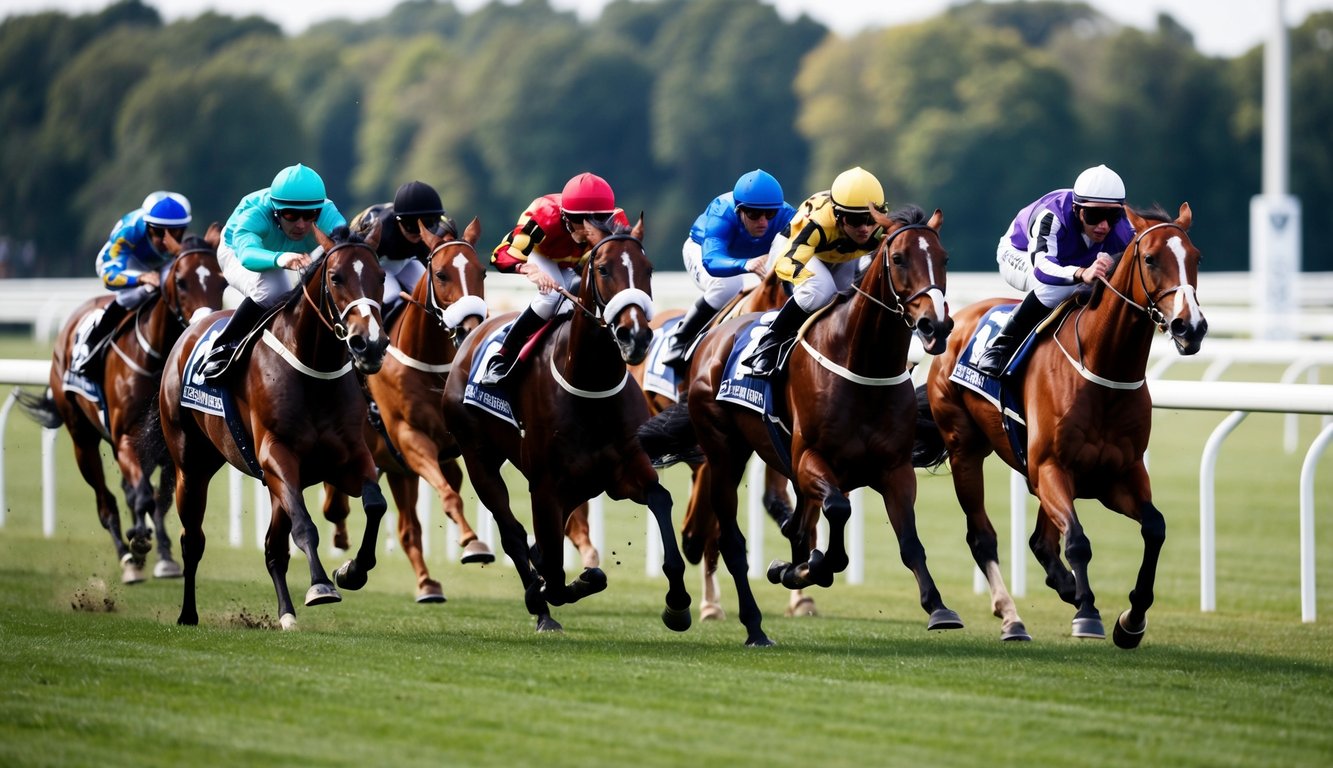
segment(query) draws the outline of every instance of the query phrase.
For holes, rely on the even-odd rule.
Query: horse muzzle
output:
[[[1171,320],[1168,325],[1167,330],[1180,355],[1189,356],[1197,353],[1201,348],[1202,342],[1207,333],[1208,325],[1206,319],[1201,318],[1197,324],[1191,324],[1183,318],[1178,317]]]
[[[353,366],[361,373],[367,375],[375,374],[381,369],[388,347],[388,337],[383,335],[373,341],[360,334],[355,334],[348,337],[347,344],[350,353]]]
[[[924,316],[918,319],[914,329],[922,342],[925,352],[933,356],[938,356],[944,352],[954,325],[952,317],[946,315],[942,321],[938,321],[928,316]]]

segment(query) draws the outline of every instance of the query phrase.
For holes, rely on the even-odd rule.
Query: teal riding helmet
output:
[[[298,163],[283,169],[276,175],[270,187],[270,198],[277,209],[318,209],[326,202],[326,187],[320,175],[312,169]]]

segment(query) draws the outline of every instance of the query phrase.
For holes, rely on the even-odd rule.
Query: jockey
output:
[[[993,377],[1000,376],[1019,344],[1057,305],[1076,292],[1091,290],[1090,286],[1108,273],[1113,263],[1112,254],[1122,253],[1134,237],[1133,228],[1124,216],[1125,186],[1119,175],[1103,164],[1082,171],[1071,188],[1052,191],[1020,210],[998,245],[997,260],[1006,282],[1028,294],[978,362],[977,369]]]
[[[569,289],[577,275],[576,269],[588,252],[589,241],[601,238],[597,224],[605,225],[608,219],[627,227],[628,221],[623,211],[616,207],[614,193],[609,184],[599,176],[586,172],[569,179],[560,194],[548,194],[533,201],[521,215],[515,227],[493,251],[492,262],[499,271],[523,274],[538,287],[539,293],[514,322],[479,383],[485,386],[498,386],[508,376],[521,348],[554,314],[563,298],[556,288]]]
[[[353,226],[353,230],[368,236],[378,226],[380,235],[377,252],[386,275],[384,298],[386,308],[400,301],[400,292],[411,293],[426,270],[430,251],[423,241],[418,228],[418,222],[424,223],[427,229],[437,234],[454,233],[456,229],[453,222],[448,219],[437,190],[422,181],[410,181],[399,187],[391,204],[371,207]]]
[[[88,351],[73,367],[74,372],[84,376],[92,369],[92,361],[100,359],[113,330],[134,309],[140,306],[159,290],[162,269],[172,260],[172,254],[165,247],[168,236],[177,244],[183,239],[186,225],[191,222],[191,205],[184,196],[174,192],[156,191],[147,196],[139,209],[129,212],[117,222],[97,256],[96,271],[105,286],[115,294],[115,299],[105,308],[101,317],[89,333],[86,343]]]
[[[745,273],[754,273],[762,278],[768,270],[769,252],[777,234],[785,228],[796,212],[785,200],[781,186],[772,175],[759,168],[740,176],[731,192],[716,196],[694,223],[682,248],[683,262],[693,281],[703,294],[689,310],[670,338],[662,361],[669,365],[684,365],[684,354],[696,336],[728,302],[742,291]]]
[[[269,308],[295,285],[291,273],[307,266],[320,255],[313,230],[316,226],[325,233],[346,225],[343,215],[327,197],[325,184],[317,172],[300,163],[283,169],[276,175],[270,187],[250,193],[241,200],[225,224],[218,250],[218,261],[229,284],[246,296],[215,340],[202,369],[205,380],[216,383],[228,367],[241,341]]]
[[[833,300],[838,292],[849,287],[856,275],[860,258],[875,249],[883,235],[880,227],[871,216],[870,208],[883,209],[884,190],[876,177],[860,166],[839,173],[830,189],[811,196],[800,207],[785,233],[790,245],[774,266],[779,277],[794,285],[792,294],[772,322],[754,354],[744,361],[755,377],[770,377],[775,370],[781,348],[794,337],[808,318]]]

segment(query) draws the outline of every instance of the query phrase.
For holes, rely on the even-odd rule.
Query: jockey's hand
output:
[[[1077,276],[1081,282],[1091,285],[1095,280],[1103,278],[1108,274],[1113,263],[1112,257],[1104,253],[1100,253],[1097,257],[1093,264],[1088,267],[1082,269]]]
[[[532,283],[538,287],[540,293],[546,294],[554,290],[558,287],[557,282],[548,274],[535,264],[531,263],[525,263],[522,268],[523,273]]]
[[[753,273],[762,279],[765,277],[768,271],[768,255],[764,254],[750,259],[746,262],[745,267],[746,271]]]
[[[160,275],[156,272],[146,272],[139,274],[137,279],[139,284],[146,286],[159,287],[161,282]]]
[[[284,269],[292,270],[296,271],[304,268],[311,263],[311,259],[309,255],[304,253],[286,252],[279,255],[277,259],[278,266]]]

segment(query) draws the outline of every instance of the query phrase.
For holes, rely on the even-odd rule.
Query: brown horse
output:
[[[64,425],[72,439],[77,465],[85,482],[94,490],[99,520],[110,535],[122,568],[122,583],[143,582],[143,567],[155,535],[158,559],[152,573],[160,578],[181,576],[181,569],[173,558],[164,518],[171,505],[173,480],[168,469],[162,472],[155,492],[150,476],[165,463],[141,451],[140,437],[155,406],[166,354],[193,319],[221,308],[225,282],[215,255],[221,229],[214,223],[203,238],[189,235],[180,244],[167,235],[166,247],[173,255],[158,292],[124,319],[111,336],[103,365],[90,368],[87,379],[68,372],[85,328],[89,327],[113,297],[104,296],[86,301],[73,312],[57,338],[51,366],[50,387],[43,398],[25,394],[19,400],[29,414],[49,428]],[[111,444],[122,478],[121,484],[131,518],[127,542],[122,535],[120,516],[114,494],[107,488],[100,448],[104,440]],[[103,393],[106,412],[88,387],[89,382]]]
[[[270,491],[272,516],[265,542],[265,561],[277,593],[280,622],[284,629],[295,627],[295,612],[285,578],[290,559],[289,536],[309,559],[311,583],[304,603],[309,606],[342,600],[318,558],[318,532],[303,501],[302,489],[321,482],[331,482],[340,492],[361,497],[368,521],[359,552],[336,573],[339,587],[358,590],[375,564],[375,546],[380,520],[387,505],[377,483],[376,467],[362,437],[367,408],[352,368],[369,375],[380,369],[388,343],[379,314],[385,276],[371,243],[337,230],[333,239],[315,230],[324,253],[309,266],[285,301],[261,322],[262,341],[243,353],[228,390],[217,394],[200,386],[202,378],[187,366],[196,347],[210,341],[223,316],[215,315],[186,331],[169,355],[160,395],[161,431],[177,470],[176,489],[185,575],[183,602],[178,624],[198,624],[194,578],[206,544],[203,525],[210,479],[225,462],[262,479]],[[183,392],[195,403],[234,401],[234,419],[184,406]]]
[[[726,364],[735,346],[753,346],[755,336],[740,337],[758,316],[750,315],[728,321],[707,336],[697,352],[688,397],[688,424],[707,458],[699,472],[700,498],[710,504],[721,528],[721,555],[736,584],[741,620],[747,631],[746,645],[772,645],[761,626],[762,618],[748,582],[745,541],[736,520],[737,488],[752,452],[771,466],[791,466],[799,510],[785,528],[796,564],[775,561],[769,568],[769,580],[793,588],[831,585],[835,574],[849,565],[843,539],[851,508],[845,493],[869,485],[882,495],[905,565],[915,574],[931,630],[959,627],[962,621],[945,606],[926,566],[925,552],[916,532],[914,510],[916,480],[912,464],[916,404],[906,359],[913,331],[921,336],[927,351],[941,351],[953,326],[944,301],[947,255],[937,235],[943,216],[938,210],[929,219],[914,205],[888,215],[871,209],[885,233],[858,288],[843,295],[805,327],[801,342],[793,349],[785,372],[772,386],[777,412],[789,430],[790,439],[773,434],[763,413],[717,399],[727,379]],[[828,552],[813,549],[813,524],[821,513],[829,524]],[[663,423],[680,420],[679,406],[660,417]]]
[[[602,493],[647,505],[655,518],[665,551],[663,570],[670,584],[662,619],[670,629],[682,631],[690,626],[689,595],[683,582],[684,562],[676,545],[670,518],[671,499],[637,440],[636,430],[648,417],[644,397],[627,373],[627,365],[642,361],[651,340],[651,265],[642,249],[643,220],[630,231],[608,230],[592,245],[586,258],[573,317],[540,338],[510,400],[518,428],[465,402],[473,360],[492,331],[513,316],[488,319],[465,342],[447,382],[444,400],[445,420],[456,437],[478,496],[497,519],[504,551],[514,563],[525,590],[525,603],[540,632],[562,629],[550,614],[550,607],[573,602],[606,588],[606,576],[598,567],[587,568],[571,583],[564,582],[562,534],[568,517],[577,506]],[[514,515],[500,469],[507,459],[527,478],[536,545],[529,549],[526,531]]]
[[[967,519],[967,539],[975,560],[989,582],[993,613],[1002,620],[1003,639],[1030,639],[1005,586],[998,561],[996,534],[984,507],[983,460],[993,452],[1025,476],[1040,505],[1030,548],[1047,573],[1046,583],[1077,609],[1072,625],[1074,637],[1105,638],[1087,573],[1092,549],[1074,508],[1074,498],[1092,498],[1140,524],[1145,549],[1128,610],[1121,614],[1114,628],[1114,642],[1124,649],[1138,646],[1146,628],[1146,612],[1152,603],[1157,560],[1165,538],[1165,519],[1152,502],[1149,478],[1143,460],[1151,428],[1151,397],[1144,381],[1151,338],[1156,329],[1168,333],[1183,356],[1197,352],[1208,329],[1196,296],[1199,254],[1187,234],[1193,218],[1188,204],[1182,204],[1175,220],[1159,209],[1127,213],[1137,233],[1106,283],[1081,306],[1062,316],[1053,332],[1038,338],[1019,385],[1028,433],[1026,467],[1011,448],[999,410],[989,400],[950,380],[957,361],[983,314],[1006,301],[995,299],[973,304],[958,314],[959,330],[932,369],[927,384],[930,411],[940,434],[920,433],[922,441],[941,437],[948,454],[956,493]],[[1061,561],[1059,543],[1063,535],[1069,568]],[[935,459],[920,464],[941,463],[944,455],[937,451]]]
[[[702,563],[702,594],[699,609],[700,620],[723,620],[725,616],[717,576],[719,557],[718,543],[720,530],[710,505],[699,503],[697,477],[698,460],[690,463],[692,480],[690,497],[681,527],[681,549],[687,561],[696,564]],[[758,284],[745,290],[720,309],[707,328],[712,329],[729,319],[753,312],[764,312],[780,308],[789,295],[774,271],[770,270]],[[761,502],[768,515],[781,527],[787,523],[793,512],[788,492],[789,480],[781,470],[765,467]],[[674,399],[655,391],[644,390],[651,415],[656,415],[677,402],[684,402],[689,373],[680,377],[679,390]],[[786,616],[814,616],[817,612],[814,599],[804,589],[791,590]],[[658,315],[652,323],[655,330],[683,314],[683,310],[668,310]],[[647,371],[646,363],[630,368],[641,388]]]

